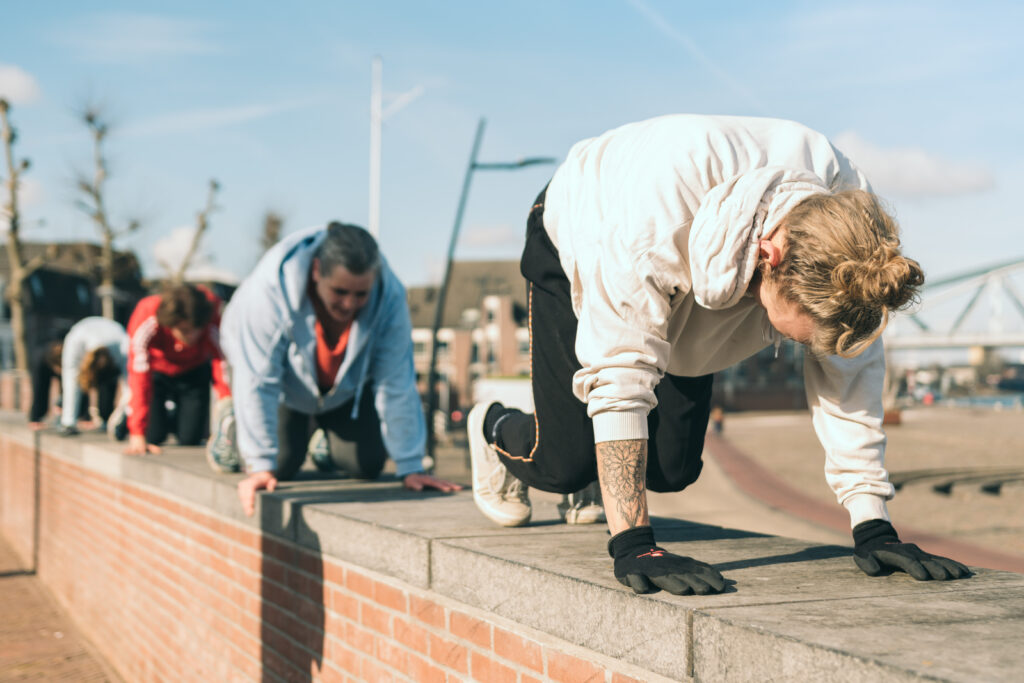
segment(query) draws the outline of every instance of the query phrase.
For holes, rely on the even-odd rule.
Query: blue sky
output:
[[[525,156],[563,156],[574,142],[627,122],[672,112],[761,115],[795,119],[826,133],[863,168],[903,225],[905,249],[934,276],[1023,256],[1019,199],[1024,182],[1022,84],[1024,5],[1004,2],[862,2],[854,3],[669,2],[656,0],[545,1],[539,2],[71,2],[8,3],[0,53],[0,93],[10,98],[20,137],[17,152],[33,161],[23,192],[23,222],[29,239],[95,239],[95,228],[73,205],[75,172],[90,169],[90,139],[74,113],[85,103],[99,103],[114,126],[107,146],[111,167],[108,202],[115,221],[142,220],[143,230],[120,242],[138,251],[148,275],[158,275],[157,254],[171,260],[203,204],[208,180],[214,176],[223,187],[201,255],[211,265],[243,277],[258,257],[261,216],[270,208],[283,214],[286,232],[334,219],[367,224],[370,67],[374,54],[383,57],[385,104],[414,89],[422,93],[386,120],[383,135],[382,249],[406,284],[424,284],[440,274],[477,119],[488,117],[481,161],[509,161]],[[537,167],[511,172],[476,172],[457,253],[460,258],[516,258],[528,208],[554,167]]]

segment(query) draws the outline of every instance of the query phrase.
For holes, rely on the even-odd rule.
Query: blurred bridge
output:
[[[1018,292],[1024,290],[1024,258],[998,264],[927,282],[922,291],[921,304],[907,313],[896,316],[885,331],[885,347],[890,350],[919,349],[1024,347],[1024,301]]]

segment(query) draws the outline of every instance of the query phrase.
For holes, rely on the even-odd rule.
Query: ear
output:
[[[782,257],[782,252],[780,247],[770,240],[764,239],[759,241],[759,258],[765,259],[772,268],[777,267],[781,261]]]
[[[312,260],[310,271],[310,276],[314,282],[318,282],[320,274],[320,267],[319,260],[316,256]]]

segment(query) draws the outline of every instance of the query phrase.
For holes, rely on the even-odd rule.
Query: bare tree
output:
[[[126,227],[118,230],[111,226],[104,199],[104,184],[108,177],[107,164],[103,152],[103,143],[109,131],[109,125],[104,121],[97,107],[86,107],[81,115],[92,136],[94,169],[91,180],[83,174],[77,181],[78,188],[86,198],[77,202],[78,207],[86,213],[95,223],[101,238],[101,284],[99,291],[102,303],[102,315],[113,320],[114,314],[114,241],[125,234],[136,231],[139,227],[139,221],[131,220]]]
[[[260,242],[263,252],[266,252],[280,240],[283,227],[283,217],[275,211],[269,209],[264,217],[263,229]]]
[[[196,254],[200,241],[208,226],[208,215],[217,208],[215,204],[216,193],[220,190],[220,184],[213,178],[209,182],[209,188],[206,205],[197,215],[197,226],[188,249],[180,264],[172,277],[172,283],[180,283],[184,281],[186,271]]]
[[[7,197],[3,207],[3,213],[8,217],[7,250],[11,271],[5,294],[11,310],[11,324],[16,368],[20,370],[28,370],[28,358],[26,337],[25,308],[23,298],[24,283],[33,272],[46,261],[47,256],[53,257],[56,246],[51,247],[49,254],[42,253],[26,262],[20,235],[20,215],[18,205],[18,187],[21,175],[29,169],[30,163],[27,158],[16,162],[13,150],[16,134],[15,130],[11,127],[8,116],[10,106],[7,100],[0,98],[0,139],[2,139],[7,169],[7,177],[4,184],[7,190]]]

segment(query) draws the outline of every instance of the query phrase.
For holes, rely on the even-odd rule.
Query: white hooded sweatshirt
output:
[[[647,438],[647,414],[657,405],[653,390],[665,372],[684,377],[717,372],[750,356],[782,337],[770,325],[766,312],[746,291],[756,268],[759,239],[772,231],[791,208],[811,194],[870,188],[864,176],[822,135],[797,123],[775,119],[688,115],[670,115],[626,125],[575,144],[547,187],[543,220],[571,286],[572,304],[579,320],[576,350],[582,369],[574,376],[574,393],[588,406],[597,442]],[[894,493],[884,466],[885,435],[881,428],[884,357],[881,338],[855,359],[805,357],[805,385],[815,429],[826,453],[826,480],[851,515],[851,526],[871,518],[888,519],[885,503]]]

